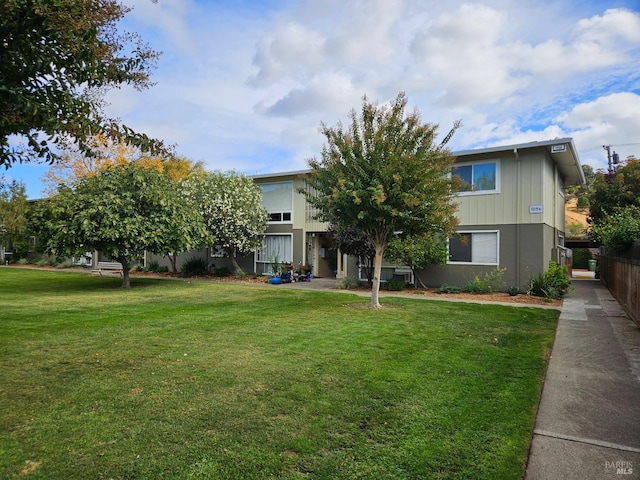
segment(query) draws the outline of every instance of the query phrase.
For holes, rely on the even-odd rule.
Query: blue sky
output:
[[[124,0],[133,10],[122,23],[122,29],[138,32],[153,48],[163,52],[153,76],[156,86],[142,92],[127,88],[109,92],[107,113],[130,127],[174,144],[179,155],[203,162],[209,170],[235,170],[249,174],[305,169],[308,157],[319,156],[324,139],[318,130],[321,122],[332,125],[345,120],[351,109],[360,107],[363,96],[384,104],[405,90],[411,108],[418,107],[424,121],[438,124],[443,137],[457,118],[464,124],[449,143],[453,151],[573,136],[582,163],[606,169],[606,153],[602,146],[611,144],[620,157],[640,156],[640,8],[637,1],[599,1],[482,0],[478,2],[414,0],[326,0],[264,1]],[[15,165],[3,175],[26,182],[29,199],[41,197],[40,178],[48,167],[43,165]]]

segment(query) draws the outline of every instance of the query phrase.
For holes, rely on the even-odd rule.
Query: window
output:
[[[463,164],[453,167],[452,172],[452,176],[457,176],[464,184],[460,187],[459,193],[464,194],[474,194],[499,193],[499,170],[497,162],[486,162],[484,163]]]
[[[278,183],[266,184],[261,185],[262,193],[262,204],[269,214],[269,222],[274,223],[290,223],[292,219],[293,189],[293,182],[282,182]]]
[[[293,258],[292,251],[292,234],[276,235],[271,235],[267,234],[264,238],[262,248],[256,252],[256,273],[269,273],[271,270],[271,264],[286,262],[291,263]]]
[[[451,237],[448,244],[449,252],[449,263],[464,263],[497,265],[499,256],[498,249],[499,244],[497,231],[491,232],[460,232],[459,236]]]

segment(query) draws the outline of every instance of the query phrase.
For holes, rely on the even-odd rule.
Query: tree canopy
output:
[[[85,140],[98,133],[134,145],[152,153],[164,152],[163,144],[102,115],[103,94],[108,89],[127,84],[141,90],[150,86],[150,72],[159,54],[145,45],[137,34],[129,32],[118,33],[116,25],[131,9],[114,0],[0,0],[0,120],[0,165],[8,166],[36,158],[52,163],[58,158],[53,148],[71,140],[84,152],[91,152],[91,145]],[[27,145],[10,145],[10,137],[14,135],[26,139]]]
[[[619,166],[612,174],[599,172],[596,176],[591,189],[589,197],[590,211],[589,220],[591,224],[596,224],[606,216],[614,214],[618,209],[630,206],[640,206],[640,161],[631,155],[620,168]]]
[[[28,203],[27,204],[26,189],[24,183],[13,180],[6,185],[0,178],[0,239],[4,248],[13,250],[15,255],[19,255],[25,252],[17,252],[15,251],[26,244],[26,214]]]
[[[130,287],[128,272],[132,261],[142,257],[145,250],[163,256],[192,249],[208,242],[208,235],[201,217],[184,196],[176,184],[171,182],[167,176],[154,169],[145,168],[137,162],[130,162],[125,164],[109,166],[98,174],[81,178],[71,187],[62,185],[57,194],[36,204],[30,217],[31,230],[35,232],[45,251],[60,256],[73,256],[96,250],[122,264],[124,273],[123,288]]]
[[[418,275],[419,271],[430,265],[443,265],[447,262],[448,258],[447,237],[441,233],[434,234],[430,232],[426,232],[419,235],[406,236],[401,234],[391,239],[387,248],[386,257],[393,261],[396,261],[411,268],[414,278],[416,289],[419,283],[424,289],[426,287]]]
[[[245,254],[261,247],[268,220],[268,214],[261,204],[262,198],[261,188],[245,175],[234,172],[202,172],[197,172],[184,182],[183,189],[186,196],[198,211],[203,219],[211,237],[215,238],[215,245],[224,250],[225,254],[230,258],[235,268],[239,268],[236,256]]]
[[[125,164],[134,161],[146,168],[154,169],[166,175],[171,182],[177,183],[182,181],[195,172],[204,171],[203,163],[199,162],[193,162],[188,159],[171,155],[165,156],[152,156],[146,155],[135,147],[121,142],[114,141],[102,135],[95,135],[88,139],[93,152],[93,156],[88,156],[74,145],[70,145],[61,150],[59,160],[46,171],[43,178],[45,193],[50,195],[55,193],[60,185],[71,186],[82,178],[95,175],[109,166]]]
[[[340,124],[331,128],[323,124],[321,129],[326,138],[321,160],[310,159],[311,172],[307,181],[311,188],[302,190],[310,204],[318,208],[320,220],[333,222],[340,228],[351,227],[367,236],[376,250],[371,301],[373,307],[380,307],[378,299],[383,254],[389,241],[396,232],[412,235],[439,231],[446,235],[453,231],[456,224],[453,183],[450,172],[454,159],[444,145],[436,143],[437,125],[421,123],[419,112],[406,113],[407,98],[402,92],[389,105],[381,106],[370,103],[364,98],[360,116],[351,111],[351,123],[347,129]]]
[[[640,240],[640,161],[632,156],[627,158],[626,162],[612,173],[598,173],[595,180],[589,197],[590,205],[590,212],[589,221],[591,225],[590,236],[602,244],[610,247],[618,253],[622,253],[634,243]]]

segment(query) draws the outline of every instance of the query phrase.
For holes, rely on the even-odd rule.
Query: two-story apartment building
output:
[[[564,264],[570,252],[564,246],[564,191],[566,186],[584,184],[584,177],[572,138],[561,139],[454,152],[456,159],[452,173],[463,179],[465,186],[456,197],[459,236],[449,239],[449,261],[446,266],[432,266],[421,272],[420,277],[426,285],[436,287],[445,283],[460,285],[496,267],[506,268],[504,279],[508,285],[525,285],[533,275],[544,272],[551,260]],[[326,224],[316,221],[314,212],[298,189],[305,188],[305,170],[252,176],[253,180],[262,188],[263,204],[270,216],[263,248],[253,254],[237,260],[246,272],[269,273],[274,262],[313,265],[313,275],[320,277],[341,276],[363,277],[357,259],[348,257],[335,249]],[[399,274],[409,278],[406,268],[387,264],[383,271],[383,280]],[[226,265],[228,259],[212,258],[212,264]],[[212,255],[213,250],[201,253]]]
[[[455,152],[456,160],[452,173],[463,179],[465,186],[456,197],[459,236],[449,239],[449,262],[445,267],[435,266],[425,269],[420,276],[426,285],[461,284],[496,267],[506,268],[504,279],[508,285],[524,285],[534,275],[545,271],[551,260],[564,264],[569,253],[564,246],[564,191],[566,186],[585,183],[574,143],[570,137],[554,140]],[[267,272],[269,261],[276,257],[287,262],[313,264],[315,276],[331,276],[336,269],[338,276],[361,276],[356,259],[348,258],[335,250],[327,233],[327,225],[316,221],[313,212],[297,189],[304,188],[305,171],[253,176],[254,181],[262,187],[265,207],[271,215],[265,246],[255,257],[255,272]],[[387,265],[382,278],[388,278],[398,273],[406,276],[406,270],[400,266]]]

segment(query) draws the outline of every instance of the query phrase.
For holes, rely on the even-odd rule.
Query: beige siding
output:
[[[564,184],[559,172],[545,149],[539,148],[520,152],[516,158],[515,153],[503,152],[501,157],[496,158],[470,155],[458,160],[466,162],[495,160],[499,163],[500,175],[500,193],[480,195],[460,195],[456,200],[459,205],[457,215],[461,224],[466,225],[510,224],[546,224],[560,231],[564,231]],[[543,213],[530,213],[530,207],[543,205]]]
[[[544,198],[543,185],[553,178],[553,172],[545,171],[544,150],[540,149],[526,154],[520,154],[518,159],[514,154],[509,153],[494,159],[499,163],[500,192],[494,194],[458,196],[457,201],[459,206],[457,215],[461,225],[511,224],[520,223],[529,224],[546,223],[546,216],[548,211],[553,215],[553,202],[549,202]],[[529,206],[544,204],[544,214],[529,214]],[[483,158],[478,156],[477,161],[493,160],[491,157]],[[465,162],[476,160],[475,158],[464,158]]]

